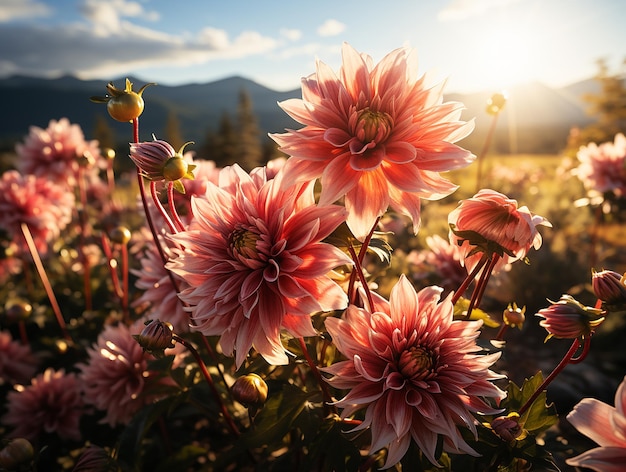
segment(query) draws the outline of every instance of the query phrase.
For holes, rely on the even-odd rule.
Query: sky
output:
[[[345,42],[378,61],[397,47],[413,47],[418,59],[418,76],[427,73],[435,82],[446,80],[446,92],[466,93],[504,90],[519,83],[538,81],[550,86],[559,87],[592,77],[597,71],[596,61],[603,57],[614,72],[620,71],[626,56],[626,0],[316,0],[310,2],[262,0],[1,0],[0,5],[0,78],[21,75],[53,78],[68,74],[84,79],[101,79],[107,82],[127,75],[164,85],[210,82],[232,76],[243,76],[278,91],[294,90],[300,86],[300,79],[314,72],[318,60],[337,70],[341,63],[341,46]]]

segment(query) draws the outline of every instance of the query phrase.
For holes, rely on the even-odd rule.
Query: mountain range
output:
[[[152,135],[163,137],[168,119],[174,117],[178,121],[183,139],[200,143],[204,140],[209,130],[216,131],[224,112],[235,118],[241,92],[245,91],[250,98],[259,128],[263,135],[301,126],[288,116],[276,103],[287,99],[301,97],[300,89],[284,92],[275,91],[242,77],[236,76],[212,82],[172,86],[159,85],[147,88],[144,93],[146,108],[140,119],[142,140],[150,140]],[[81,126],[87,139],[91,139],[99,116],[106,119],[119,143],[126,143],[132,136],[128,123],[117,123],[109,118],[104,105],[90,102],[89,96],[105,96],[107,80],[82,80],[69,76],[53,79],[14,76],[0,80],[0,102],[4,111],[0,116],[0,150],[9,151],[28,134],[30,126],[46,127],[50,120],[65,117]],[[555,89],[536,82],[524,84],[510,89],[506,106],[498,119],[495,138],[491,149],[498,152],[552,153],[561,150],[565,144],[569,130],[576,126],[584,126],[592,121],[586,112],[584,94],[597,93],[598,85],[592,78],[566,87]],[[470,94],[445,93],[444,101],[461,101],[465,106],[462,119],[476,118],[476,130],[462,144],[477,153],[485,138],[492,119],[485,111],[486,101],[494,91],[487,91]],[[112,82],[119,88],[124,88],[124,78],[118,78]],[[144,82],[130,77],[137,91]]]

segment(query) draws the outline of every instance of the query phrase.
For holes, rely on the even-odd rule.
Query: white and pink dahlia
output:
[[[414,231],[418,231],[420,218],[420,198],[439,199],[451,193],[457,188],[438,173],[467,166],[475,157],[472,153],[454,144],[472,131],[475,123],[461,121],[462,104],[454,102],[443,103],[442,86],[427,88],[424,78],[415,77],[417,67],[410,49],[400,48],[390,53],[374,66],[372,58],[344,44],[342,51],[343,63],[337,75],[325,64],[318,61],[316,72],[302,80],[302,99],[290,99],[279,104],[294,119],[305,126],[300,129],[272,135],[282,151],[291,156],[286,165],[286,182],[321,178],[322,187],[320,201],[322,205],[330,204],[345,196],[345,205],[349,212],[346,222],[357,238],[363,238],[389,207],[412,218]]]
[[[269,181],[261,168],[247,175],[238,165],[221,170],[219,187],[208,182],[205,197],[192,199],[193,218],[187,230],[172,237],[186,250],[168,264],[169,268],[184,279],[190,286],[179,295],[189,305],[196,329],[205,335],[220,335],[220,345],[227,356],[236,351],[236,365],[240,367],[252,347],[271,364],[286,364],[288,360],[280,338],[282,329],[297,337],[316,335],[309,316],[315,312],[346,308],[347,300],[345,293],[328,275],[335,267],[350,263],[350,259],[338,249],[321,241],[345,220],[345,209],[334,205],[319,206],[315,204],[312,182],[281,189],[282,173]]]
[[[96,172],[106,164],[100,152],[98,141],[93,140],[87,141],[80,126],[76,124],[72,124],[66,117],[59,120],[51,120],[45,129],[33,125],[23,143],[17,143],[16,152],[19,158],[17,164],[21,173],[42,176],[59,183],[75,186],[78,178],[80,166],[84,164],[84,158],[89,159],[88,173]]]
[[[135,283],[136,287],[143,291],[142,295],[133,302],[133,306],[141,308],[147,306],[147,317],[171,323],[176,333],[189,332],[189,314],[185,311],[177,293],[181,289],[186,287],[185,281],[179,276],[175,274],[170,274],[164,265],[160,254],[153,240],[147,240],[146,248],[140,260],[141,268],[131,270],[138,278]],[[170,254],[170,250],[163,245],[166,254]],[[172,277],[177,285],[175,287]]]
[[[449,296],[440,302],[441,288],[432,285],[417,292],[403,274],[392,289],[389,302],[378,296],[374,299],[375,309],[371,311],[350,305],[342,318],[328,318],[325,325],[337,348],[347,359],[322,370],[334,376],[327,380],[333,387],[350,390],[336,405],[343,409],[340,416],[347,418],[360,409],[365,409],[365,419],[354,431],[370,428],[372,437],[371,451],[387,447],[388,453],[385,468],[391,467],[402,459],[413,440],[428,459],[434,464],[438,464],[436,453],[438,438],[442,438],[445,452],[477,454],[464,440],[458,426],[464,426],[477,435],[475,413],[492,414],[498,411],[484,401],[483,397],[492,397],[498,401],[506,395],[491,381],[503,377],[488,369],[499,357],[500,353],[482,355],[476,342],[482,322],[453,320],[453,305]]]
[[[618,388],[615,397],[615,407],[593,398],[586,398],[580,401],[567,416],[567,420],[581,433],[597,443],[599,447],[587,451],[575,457],[566,460],[568,465],[589,469],[600,472],[622,472],[626,463],[626,378],[624,378]]]
[[[13,339],[10,331],[0,330],[0,386],[6,382],[11,384],[20,383],[28,383],[37,370],[39,361],[27,344],[23,344]]]
[[[39,177],[32,175],[22,175],[13,169],[3,173],[0,179],[0,231],[4,230],[10,238],[22,238],[21,223],[27,224],[39,252],[43,254],[47,252],[49,242],[58,237],[60,233],[71,220],[74,203],[74,194],[64,187],[56,184],[44,177]]]
[[[448,219],[450,226],[449,238],[451,244],[461,246],[461,262],[470,272],[479,261],[484,253],[496,253],[501,256],[495,268],[500,269],[509,264],[526,257],[531,248],[539,249],[542,243],[542,237],[536,228],[541,225],[551,227],[551,223],[543,217],[532,213],[526,206],[518,207],[517,201],[491,189],[482,189],[472,197],[461,201],[459,205],[449,214]]]
[[[7,396],[7,412],[2,418],[2,423],[13,428],[10,437],[22,437],[33,441],[38,439],[42,433],[54,434],[63,439],[78,441],[81,437],[80,428],[80,419],[83,413],[83,404],[80,385],[74,373],[66,373],[62,370],[47,369],[45,372],[32,379],[31,384],[9,392]]]
[[[606,142],[601,144],[591,143],[586,146],[581,146],[577,154],[580,165],[573,171],[583,183],[587,190],[602,193],[612,192],[618,197],[626,197],[626,136],[620,132],[615,137],[613,142]]]
[[[106,326],[93,346],[87,349],[88,357],[87,361],[78,365],[81,372],[80,379],[83,385],[85,402],[106,413],[105,417],[100,421],[114,427],[119,424],[127,424],[139,409],[158,398],[155,394],[151,392],[151,388],[164,381],[157,372],[148,371],[148,360],[153,359],[152,355],[145,352],[136,340],[131,335],[141,333],[141,326],[135,329],[136,333],[131,331],[127,326],[121,324],[116,326]]]

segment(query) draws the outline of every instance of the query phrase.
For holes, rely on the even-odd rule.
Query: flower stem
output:
[[[542,383],[533,394],[520,409],[518,412],[521,417],[532,405],[537,398],[566,366],[570,363],[574,363],[582,361],[588,351],[588,344],[591,337],[585,337],[584,341],[586,346],[580,356],[574,357],[580,345],[580,341],[578,338],[574,339],[573,343],[563,358],[551,373],[546,377]]]
[[[174,334],[172,339],[184,345],[191,353],[200,367],[201,372],[208,384],[214,398],[220,408],[220,410],[226,421],[228,426],[233,434],[237,436],[241,435],[230,414],[226,408],[209,372],[205,364],[200,355],[193,345],[183,338],[175,334]]]
[[[305,340],[301,337],[299,337],[298,340],[306,360],[321,389],[324,400],[324,408],[327,414],[332,402],[332,398],[328,389],[328,387],[321,375],[317,366],[309,354],[307,346]]]
[[[185,226],[181,220],[175,205],[174,198],[174,182],[169,180],[167,189],[168,197],[168,204],[170,211],[172,215],[173,221],[178,231],[183,231]]]
[[[366,294],[370,310],[374,311],[374,306],[372,296],[368,286],[366,278],[362,268],[360,260],[351,244],[348,244],[348,250],[353,260],[355,265],[355,270],[363,288]],[[353,305],[356,297],[356,292],[355,292],[353,301],[352,299],[351,302]]]
[[[460,299],[467,288],[476,277],[476,276],[481,269],[486,263],[488,259],[487,253],[483,253],[482,257],[472,271],[468,275],[464,280],[456,291],[451,301],[453,305]]]
[[[169,228],[170,232],[174,234],[178,232],[178,231],[170,217],[167,213],[160,200],[158,194],[156,187],[156,182],[150,182],[150,187],[152,198],[157,208],[164,219]]]
[[[370,231],[362,243],[362,244],[357,257],[352,256],[356,263],[357,259],[360,268],[361,267],[368,249],[369,244],[374,233],[377,227],[380,220],[379,216],[374,223]],[[363,278],[363,272],[359,269],[358,271],[354,271],[351,273],[347,292],[349,297],[354,300],[357,297],[352,295],[355,282],[357,277]],[[348,245],[349,251],[351,248],[351,256],[354,251],[349,241]],[[367,287],[367,284],[363,283],[364,287]]]
[[[478,307],[481,301],[489,279],[492,272],[494,268],[498,261],[499,257],[497,254],[492,254],[488,264],[484,266],[483,271],[474,289],[466,315],[464,320],[469,320],[472,312],[474,308]]]
[[[489,130],[481,151],[479,155],[476,160],[477,165],[476,188],[476,193],[481,189],[482,179],[482,172],[483,164],[492,140],[495,131],[499,113],[498,113],[493,116]]]
[[[50,302],[58,324],[62,332],[63,336],[66,340],[71,342],[72,339],[67,330],[67,327],[49,279],[43,265],[36,246],[27,223],[21,222],[21,229],[25,240],[28,247],[34,263]]]
[[[85,310],[92,311],[92,303],[91,280],[90,272],[91,270],[89,260],[86,253],[86,237],[88,232],[86,216],[87,216],[87,200],[84,177],[84,169],[81,167],[78,174],[78,183],[81,208],[79,212],[80,232],[80,255],[83,266],[83,274],[85,302]]]

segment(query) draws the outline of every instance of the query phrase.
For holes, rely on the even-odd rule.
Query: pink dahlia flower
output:
[[[428,277],[429,273],[434,273],[440,281],[437,283],[447,292],[457,289],[467,276],[467,272],[461,263],[461,253],[460,249],[457,245],[453,245],[447,240],[438,235],[426,237],[426,244],[430,248],[418,251],[412,251],[409,255],[409,262],[413,267],[411,271],[415,278]]]
[[[314,312],[345,308],[347,301],[345,293],[328,275],[335,267],[350,263],[350,259],[337,248],[321,241],[345,220],[345,210],[338,206],[315,206],[312,182],[281,189],[281,174],[268,181],[264,172],[247,173],[236,165],[221,170],[219,187],[209,183],[205,197],[191,200],[194,217],[187,230],[172,237],[186,250],[168,264],[169,268],[182,277],[190,286],[179,295],[189,305],[197,330],[208,336],[219,335],[222,349],[229,356],[236,350],[236,363],[239,368],[252,346],[271,364],[286,364],[288,360],[280,340],[282,328],[297,337],[316,335],[309,316]]]
[[[178,287],[174,286],[168,270],[164,265],[161,257],[153,241],[148,241],[146,249],[141,260],[141,269],[135,269],[131,272],[138,277],[135,286],[143,291],[142,295],[133,302],[134,307],[148,306],[149,318],[156,318],[171,323],[176,333],[189,332],[189,314],[185,311],[177,293],[177,288],[182,289],[187,286],[184,280],[176,274],[171,274],[178,283]],[[171,252],[166,249],[167,253]]]
[[[327,381],[336,388],[349,390],[346,396],[335,404],[343,409],[341,416],[345,418],[365,407],[365,419],[354,431],[371,428],[372,440],[371,451],[387,446],[388,454],[384,468],[391,467],[402,459],[412,439],[432,463],[437,465],[436,450],[439,436],[443,438],[443,447],[447,452],[477,454],[464,440],[457,426],[462,424],[477,435],[475,413],[491,414],[497,411],[483,401],[483,397],[493,397],[499,401],[505,394],[490,381],[503,377],[488,369],[499,357],[500,353],[482,355],[476,342],[482,322],[453,320],[453,305],[449,297],[440,302],[441,288],[433,286],[425,288],[417,293],[403,274],[391,292],[389,302],[379,297],[374,300],[375,310],[371,311],[350,305],[343,318],[327,318],[326,326],[337,348],[347,359],[322,370],[334,376]]]
[[[24,174],[43,176],[56,182],[75,186],[77,181],[82,158],[87,157],[92,164],[88,167],[94,172],[105,165],[104,159],[100,152],[98,141],[86,141],[81,127],[76,124],[71,124],[66,117],[59,120],[51,120],[46,129],[32,126],[24,142],[16,144],[16,151],[18,155],[18,169]]]
[[[81,371],[80,378],[83,384],[85,399],[86,403],[93,405],[107,414],[101,421],[114,427],[118,424],[126,424],[139,409],[157,398],[149,392],[151,385],[158,384],[161,380],[157,372],[148,372],[148,360],[153,358],[150,354],[146,353],[132,336],[130,329],[123,324],[115,326],[107,325],[98,337],[97,342],[93,347],[87,349],[88,355],[88,362],[77,365]],[[137,335],[141,332],[142,327],[136,327]]]
[[[467,136],[473,129],[474,123],[460,121],[462,104],[454,102],[443,103],[441,86],[426,88],[423,78],[415,78],[416,64],[410,49],[400,48],[388,54],[375,67],[371,58],[344,44],[342,51],[343,64],[337,76],[325,63],[317,62],[317,72],[302,80],[302,99],[286,100],[279,105],[293,118],[306,126],[302,129],[272,136],[282,151],[291,156],[286,163],[286,183],[321,178],[320,204],[327,205],[345,196],[345,205],[349,212],[346,222],[356,237],[362,238],[371,230],[375,222],[389,207],[412,218],[414,231],[418,231],[420,216],[420,198],[439,199],[452,193],[457,187],[441,177],[439,172],[460,168],[469,164],[476,157],[453,143]]]
[[[33,354],[29,346],[20,343],[14,340],[9,331],[0,331],[0,386],[5,382],[13,384],[18,383],[23,384],[29,382],[31,378],[37,370],[38,360]]]
[[[47,253],[48,243],[59,236],[61,232],[71,220],[75,196],[64,187],[58,185],[43,177],[37,177],[33,175],[22,175],[13,169],[4,173],[0,179],[0,230],[6,231],[9,237],[22,239],[21,224],[26,222],[40,253]]]
[[[526,257],[531,248],[539,249],[542,243],[542,238],[536,227],[540,225],[551,227],[550,223],[543,217],[532,214],[526,206],[518,207],[517,201],[491,189],[483,189],[471,198],[464,200],[449,214],[448,219],[451,229],[449,233],[449,237],[451,244],[460,246],[462,254],[461,261],[470,272],[481,258],[482,253],[498,254],[502,256],[495,267],[496,271],[506,265]]]
[[[567,420],[580,432],[597,443],[599,447],[592,449],[572,458],[565,460],[568,465],[585,468],[600,472],[623,472],[626,461],[626,378],[623,379],[617,390],[615,397],[615,407],[611,406],[596,399],[588,398],[581,400],[567,416]]]
[[[576,155],[580,163],[574,172],[583,183],[585,187],[588,191],[595,191],[600,193],[613,192],[617,197],[622,197],[626,196],[626,137],[621,132],[615,136],[614,142],[607,142],[599,145],[592,143],[581,147]]]
[[[42,433],[54,433],[63,439],[80,440],[81,436],[79,426],[83,405],[80,388],[80,384],[73,373],[67,374],[63,371],[56,371],[48,368],[45,372],[32,379],[31,385],[7,393],[7,412],[2,418],[3,424],[13,427],[11,437],[22,437],[32,441],[36,440]]]

